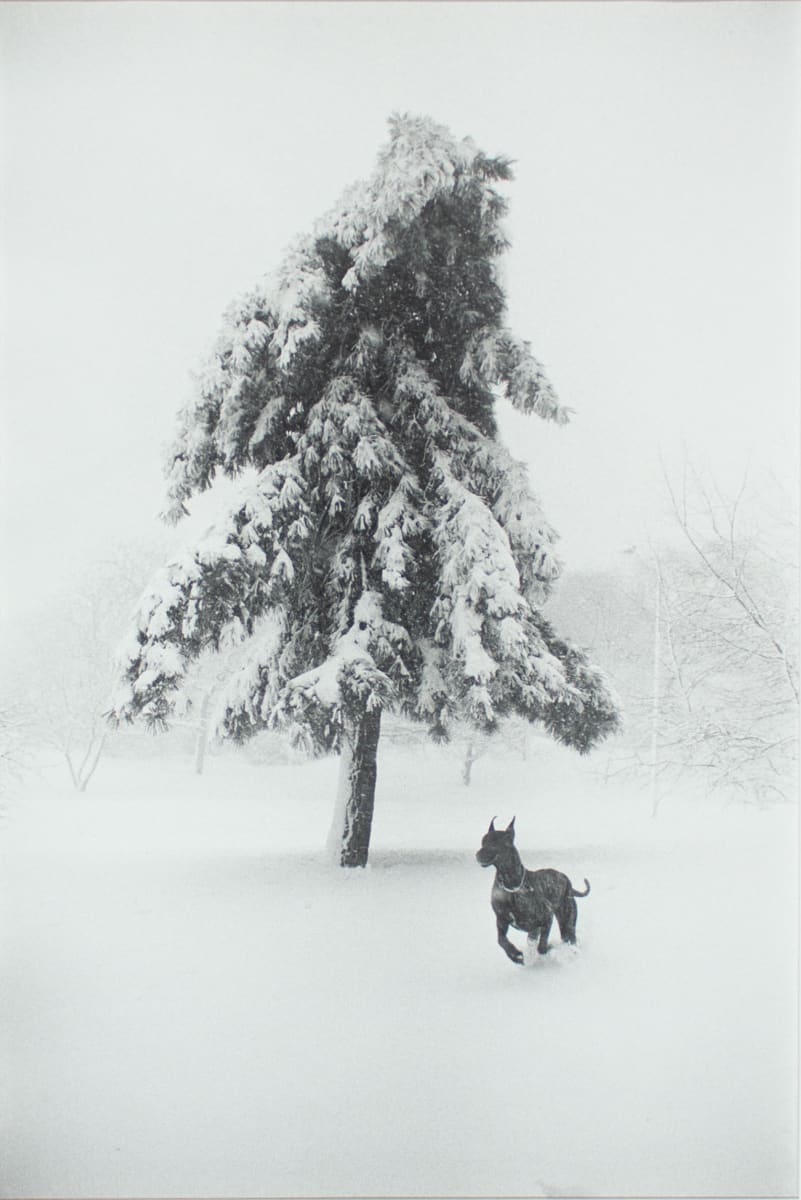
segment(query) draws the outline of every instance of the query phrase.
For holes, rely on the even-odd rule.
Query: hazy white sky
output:
[[[369,173],[392,110],[424,113],[517,162],[508,227],[512,245],[507,267],[512,326],[533,344],[575,420],[560,430],[513,413],[502,424],[514,454],[526,460],[568,564],[613,563],[622,548],[657,528],[660,514],[659,451],[671,462],[682,442],[723,479],[739,475],[748,456],[792,481],[797,479],[799,375],[799,110],[801,8],[797,3],[299,3],[2,3],[1,7],[3,335],[2,558],[10,611],[101,551],[110,536],[148,535],[163,500],[162,458],[192,367],[212,339],[228,300],[275,264],[287,242],[329,207],[348,183]]]

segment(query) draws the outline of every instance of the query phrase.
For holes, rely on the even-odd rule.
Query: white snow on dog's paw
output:
[[[553,947],[551,953],[556,955],[556,960],[566,964],[575,960],[579,957],[579,949],[576,944],[566,943],[560,943]]]
[[[530,966],[534,965],[540,956],[538,955],[535,942],[534,944],[527,941],[522,950],[524,958],[524,966]]]

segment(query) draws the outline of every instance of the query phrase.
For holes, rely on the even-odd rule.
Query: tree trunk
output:
[[[464,786],[469,786],[471,782],[471,778],[472,766],[476,756],[473,743],[471,740],[467,746],[465,757],[463,762],[462,779]]]
[[[651,744],[650,749],[651,769],[652,817],[657,815],[659,804],[658,771],[658,740],[659,736],[661,676],[660,669],[661,657],[662,580],[657,566],[655,596],[654,637],[653,656],[653,685]]]
[[[106,740],[105,734],[99,739],[94,757],[90,765],[87,766],[88,752],[81,769],[81,776],[79,788],[80,792],[85,792],[92,777],[98,765]]]
[[[208,739],[208,720],[211,707],[211,691],[203,695],[200,712],[195,744],[195,772],[198,776],[203,773],[205,755]]]
[[[328,846],[339,864],[344,867],[364,867],[367,863],[373,813],[377,775],[377,750],[380,733],[381,709],[364,714],[358,721],[346,727],[341,753],[338,800]]]

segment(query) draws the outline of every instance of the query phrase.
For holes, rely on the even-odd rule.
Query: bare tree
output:
[[[754,799],[795,795],[798,709],[797,594],[797,524],[794,503],[771,477],[744,478],[731,494],[687,463],[678,480],[664,479],[677,537],[640,550],[631,546],[621,555],[620,570],[567,573],[552,602],[559,619],[609,673],[622,701],[623,730],[606,757],[607,774],[638,772],[650,778],[653,809],[678,781]]]
[[[654,559],[661,609],[661,672],[663,695],[658,698],[659,742],[654,760],[663,771],[691,768],[703,772],[710,786],[737,789],[756,796],[791,793],[796,761],[799,694],[796,622],[797,604],[797,569],[792,522],[771,520],[767,503],[758,504],[746,478],[731,497],[688,464],[678,486],[665,477],[673,512],[688,552],[684,556],[655,553]]]
[[[28,735],[40,745],[57,751],[65,763],[76,791],[85,791],[98,766],[110,733],[103,715],[110,705],[115,651],[153,561],[164,549],[137,542],[116,547],[107,558],[93,563],[83,570],[75,584],[19,625],[5,674],[21,709],[28,713]]]
[[[4,697],[0,701],[0,794],[6,792],[11,784],[21,776],[23,772],[30,765],[33,739],[32,732],[32,717],[30,711],[19,701]]]
[[[701,579],[716,592],[716,598],[727,600],[740,612],[742,627],[752,633],[753,651],[760,652],[777,667],[796,705],[799,701],[797,647],[787,645],[789,607],[788,603],[797,574],[797,563],[775,539],[766,539],[764,530],[751,523],[750,528],[742,519],[742,503],[747,487],[747,476],[732,499],[727,499],[715,484],[707,484],[696,470],[685,465],[681,491],[677,492],[665,474],[665,480],[675,516],[683,535],[695,554]]]
[[[531,730],[526,723],[512,716],[500,722],[495,732],[491,735],[472,729],[468,726],[457,726],[452,735],[452,744],[461,761],[461,779],[464,786],[470,786],[474,764],[488,754],[517,754],[525,761],[528,755],[529,741]]]

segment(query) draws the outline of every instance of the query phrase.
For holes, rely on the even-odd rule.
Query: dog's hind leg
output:
[[[546,954],[549,949],[549,945],[548,941],[550,932],[552,925],[553,917],[550,912],[539,930],[539,936],[537,946],[537,950],[540,955]]]
[[[496,913],[497,937],[498,943],[510,959],[517,964],[523,964],[524,960],[523,954],[514,944],[510,942],[506,935],[509,927],[509,923],[505,918]]]
[[[561,936],[563,943],[575,944],[576,940],[577,906],[575,900],[569,894],[563,900],[556,914]]]

